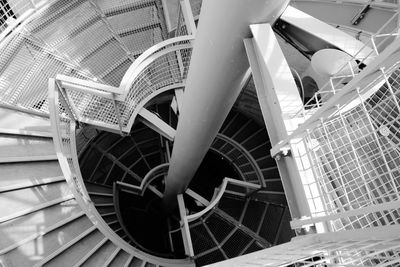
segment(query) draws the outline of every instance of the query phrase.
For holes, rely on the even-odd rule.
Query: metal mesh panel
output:
[[[251,200],[250,200],[247,206],[243,219],[242,224],[247,227],[253,231],[257,233],[263,218],[264,212],[268,205],[267,203],[259,201]]]
[[[284,211],[284,207],[278,206],[279,205],[270,204],[264,217],[264,222],[263,220],[259,234],[259,235],[266,240],[271,243],[275,243],[275,239],[278,232],[279,227],[280,227],[282,215]]]
[[[26,108],[37,109],[43,112],[47,112],[47,79],[58,74],[65,74],[73,77],[94,79],[95,75],[100,82],[117,86],[134,58],[150,46],[162,39],[162,23],[158,23],[158,8],[153,1],[110,3],[106,10],[99,9],[94,2],[81,0],[69,1],[63,0],[52,3],[38,11],[34,18],[21,28],[11,34],[0,52],[4,57],[0,66],[1,75],[0,84],[0,91],[4,92],[1,101],[11,105],[18,105]],[[133,31],[127,30],[121,32],[122,39],[105,20],[102,11],[121,14],[128,12],[132,18],[141,18],[146,14],[152,14],[151,19],[153,23],[151,27],[139,26]],[[108,108],[106,101],[95,99],[95,107],[104,106]],[[114,122],[112,116],[106,114],[104,122]],[[89,106],[84,112],[85,117],[92,110]],[[129,47],[125,47],[124,38],[128,38]],[[87,101],[89,97],[84,95],[83,101]],[[133,56],[128,50],[132,48]],[[134,19],[127,20],[134,23]],[[93,118],[98,118],[91,114]]]
[[[191,7],[192,11],[194,17],[197,18],[200,14],[202,4],[202,0],[190,0]]]
[[[118,32],[119,36],[124,44],[129,50],[135,54],[139,54],[144,51],[148,48],[162,41],[163,41],[163,31],[160,24],[155,21],[148,24],[142,24],[137,27],[133,28],[125,28]]]
[[[304,190],[310,206],[313,217],[338,214],[326,221],[333,231],[380,226],[399,223],[400,208],[389,207],[385,208],[384,204],[399,200],[400,180],[400,154],[398,142],[399,131],[398,124],[400,111],[398,98],[400,87],[398,80],[398,70],[393,72],[389,70],[365,88],[365,92],[370,91],[366,96],[348,100],[352,108],[338,108],[335,114],[310,130],[298,141],[292,142],[300,171],[308,173],[308,178],[303,180]],[[366,212],[361,215],[340,215],[344,212],[358,210],[366,208]],[[367,207],[377,207],[381,205],[379,211],[368,211]]]
[[[196,255],[209,250],[213,248],[217,245],[213,242],[211,237],[206,229],[202,223],[200,223],[195,226],[191,226],[190,228],[190,232],[192,240],[193,247],[195,254]]]
[[[149,63],[145,69],[138,74],[130,89],[126,99],[126,109],[124,109],[123,122],[124,127],[127,126],[130,116],[141,102],[153,93],[160,89],[169,85],[172,85],[178,82],[182,82],[186,77],[190,60],[191,49],[187,48],[175,50],[164,55]],[[187,41],[183,41],[172,44],[170,47],[164,47],[159,50],[160,51],[179,45],[187,43]],[[182,65],[179,64],[179,56],[181,59]]]
[[[205,223],[210,231],[218,242],[221,242],[234,230],[235,226],[231,224],[224,219],[216,213],[212,213],[205,221]]]
[[[196,263],[198,266],[202,266],[207,265],[212,263],[221,261],[226,259],[220,250],[217,249],[196,259]]]
[[[2,61],[0,68],[1,74],[0,90],[2,91],[1,98],[2,102],[10,105],[14,105],[47,113],[48,112],[47,103],[47,90],[48,78],[60,73],[81,78],[87,77],[87,74],[76,69],[76,66],[69,63],[59,56],[51,52],[49,48],[44,46],[39,42],[22,33],[20,33],[12,38],[0,53],[4,53],[8,60]]]
[[[235,198],[224,195],[218,204],[218,208],[219,208],[237,220],[239,220],[241,216],[242,212],[244,212],[244,210],[243,210],[246,200],[247,199],[241,198]]]
[[[242,231],[238,229],[233,233],[225,243],[221,247],[225,253],[229,258],[234,257],[235,257],[242,254],[241,253],[246,246],[252,241],[252,238],[248,235]]]
[[[264,247],[257,242],[258,241],[253,241],[251,245],[247,248],[243,254],[246,254],[257,251],[264,248]]]
[[[300,238],[291,242],[254,253],[238,259],[235,259],[232,265],[242,266],[306,266],[310,267],[331,266],[389,266],[391,267],[398,266],[400,253],[399,238],[389,238],[385,239],[373,238],[366,236],[361,240],[352,240],[349,237],[342,241],[331,241],[327,238],[323,241],[311,238]]]
[[[23,0],[11,1],[1,0],[0,3],[0,33],[6,29],[9,25],[14,23],[17,18],[19,17],[28,10],[35,7],[32,1],[28,0]]]

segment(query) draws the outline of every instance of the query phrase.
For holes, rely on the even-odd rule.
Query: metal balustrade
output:
[[[80,170],[77,154],[76,143],[76,135],[75,131],[77,126],[77,122],[68,106],[62,91],[57,85],[56,79],[49,79],[49,100],[50,116],[52,128],[52,132],[58,159],[65,178],[71,189],[77,201],[88,217],[93,223],[107,238],[121,249],[136,257],[148,262],[158,265],[167,266],[192,266],[191,260],[187,259],[178,260],[163,258],[148,254],[135,248],[130,245],[114,232],[107,224],[98,212],[90,198],[85,186]]]
[[[297,167],[301,175],[305,193],[311,213],[304,218],[293,220],[292,228],[308,227],[315,224],[319,227],[325,227],[325,231],[335,231],[391,225],[400,223],[399,191],[400,187],[400,159],[398,122],[400,114],[399,57],[395,44],[394,49],[381,64],[379,69],[352,86],[345,88],[334,101],[330,101],[322,108],[321,113],[316,112],[317,120],[311,118],[288,138],[287,142],[297,163]],[[272,149],[272,153],[277,150],[278,145]]]
[[[193,1],[189,2],[189,0],[183,0],[179,2],[178,12],[178,16],[177,25],[175,31],[175,36],[193,35],[197,32],[196,31],[195,19],[199,19],[198,18],[200,11],[202,1]]]
[[[112,131],[122,133],[129,133],[137,115],[140,111],[152,98],[168,90],[179,89],[183,88],[188,70],[191,53],[193,36],[181,36],[164,41],[152,47],[141,55],[129,68],[123,78],[119,87],[113,87],[98,83],[73,78],[63,75],[57,75],[56,80],[58,85],[62,91],[74,117],[78,121]]]
[[[201,218],[209,215],[215,212],[215,208],[219,203],[224,194],[229,194],[228,189],[231,185],[248,188],[250,190],[255,191],[261,188],[262,186],[230,178],[224,178],[223,182],[216,192],[217,192],[210,201],[200,200],[205,207],[200,211],[196,213],[192,214],[188,214],[186,209],[185,202],[182,195],[178,195],[178,202],[181,220],[181,231],[185,249],[186,255],[193,257],[195,256],[192,243],[191,232],[192,225],[196,222],[202,220]],[[196,252],[196,257],[200,257],[203,255],[197,251]],[[214,243],[210,239],[206,238],[209,242]],[[212,248],[213,251],[216,248]],[[207,251],[208,254],[211,251]]]
[[[216,137],[211,145],[210,150],[221,155],[229,160],[232,164],[235,169],[238,173],[241,179],[245,181],[261,185],[263,187],[267,186],[266,185],[263,175],[256,161],[246,149],[241,145],[237,142],[230,138],[220,133]]]

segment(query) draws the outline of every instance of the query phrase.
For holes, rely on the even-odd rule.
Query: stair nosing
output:
[[[33,266],[37,267],[42,266],[58,256],[75,244],[86,237],[87,236],[94,231],[98,229],[96,225],[93,225],[88,228],[69,241],[67,242],[44,258],[38,263],[37,263]]]
[[[4,157],[0,157],[0,163],[10,163],[25,162],[44,161],[58,160],[57,156],[55,153],[51,155],[45,155],[27,156],[20,156]]]
[[[77,219],[81,217],[86,214],[82,211],[79,211],[78,213],[74,215],[57,222],[53,225],[44,230],[42,230],[18,241],[15,243],[7,247],[0,250],[0,255],[4,254],[28,242],[38,238],[45,235],[50,232],[55,230],[64,225]]]
[[[52,138],[52,134],[51,132],[39,131],[35,131],[20,129],[14,129],[4,128],[0,128],[0,134],[14,135],[21,136],[43,137],[46,138]]]
[[[68,194],[68,195],[58,198],[45,202],[33,207],[27,208],[17,212],[11,214],[0,218],[0,224],[10,220],[18,218],[34,212],[43,209],[69,200],[74,199],[74,195],[72,194]]]
[[[39,178],[39,180],[37,183],[33,183],[30,178],[28,181],[26,181],[21,183],[5,186],[0,187],[0,193],[22,189],[28,188],[41,185],[48,184],[56,182],[64,181],[65,180],[64,176],[57,176],[53,177]]]

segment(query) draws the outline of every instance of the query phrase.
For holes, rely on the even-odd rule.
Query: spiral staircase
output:
[[[0,2],[10,19],[5,22],[0,41],[0,236],[0,266],[203,266],[266,249],[277,255],[281,244],[288,243],[295,235],[295,225],[308,225],[291,215],[292,197],[286,195],[276,160],[288,154],[267,153],[275,148],[265,127],[252,80],[243,84],[242,93],[224,122],[187,190],[178,197],[178,204],[172,212],[165,213],[162,208],[162,199],[182,103],[182,95],[186,80],[194,41],[194,22],[186,24],[185,0],[177,15],[176,29],[171,32],[166,17],[166,7],[161,0],[115,1],[67,0],[33,1]],[[397,124],[391,124],[399,115],[391,109],[398,101],[389,99],[393,89],[383,86],[364,104],[371,112],[371,127],[389,126],[385,146],[398,143]],[[349,221],[332,222],[333,228],[347,229],[364,228],[380,220],[370,221],[366,223]],[[324,257],[319,256],[302,256],[305,265],[318,264]],[[200,11],[201,1],[191,1],[193,14],[197,20]],[[398,218],[395,211],[392,219],[380,219],[395,225]],[[391,84],[397,83],[396,71],[389,74]],[[358,125],[354,118],[346,117],[348,124]],[[399,151],[395,150],[390,155],[394,159]],[[322,142],[322,135],[314,137]],[[297,234],[306,232],[303,228]]]

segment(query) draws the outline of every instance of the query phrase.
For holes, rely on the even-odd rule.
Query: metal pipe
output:
[[[168,207],[173,207],[176,203],[176,196],[185,191],[238,96],[242,88],[242,84],[249,64],[242,40],[251,36],[249,25],[255,23],[273,23],[280,15],[288,5],[289,0],[205,0],[203,2],[185,90],[183,107],[180,114],[168,175],[166,181],[166,187],[164,195],[164,204]]]

